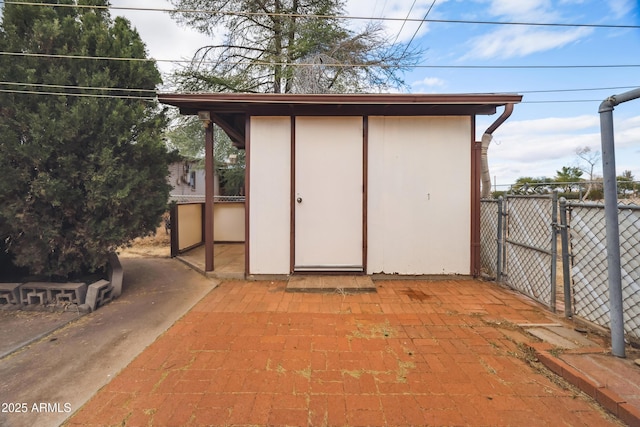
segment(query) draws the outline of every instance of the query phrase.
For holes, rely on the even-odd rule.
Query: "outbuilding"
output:
[[[206,129],[206,174],[213,176],[213,123],[223,129],[238,147],[246,150],[245,215],[245,276],[286,275],[311,272],[334,273],[422,275],[478,275],[480,271],[480,209],[481,143],[476,140],[476,116],[495,114],[498,107],[505,106],[505,112],[491,127],[490,134],[507,118],[514,104],[520,102],[522,97],[514,94],[304,94],[217,94],[159,94],[160,102],[178,107],[183,115],[199,115]],[[204,244],[207,270],[213,270],[213,188],[211,184],[206,197]]]

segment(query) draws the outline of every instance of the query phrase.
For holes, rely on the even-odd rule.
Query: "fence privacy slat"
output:
[[[483,200],[481,206],[481,252],[482,272],[493,279],[504,273],[504,282],[514,289],[554,309],[555,305],[554,263],[557,257],[554,248],[558,232],[566,232],[566,241],[562,243],[563,277],[567,286],[560,296],[565,301],[565,313],[567,317],[574,315],[604,328],[609,328],[609,309],[606,234],[603,205],[595,203],[567,203],[561,207],[559,220],[553,218],[554,206],[557,202],[550,196],[506,196],[504,202],[504,210],[507,220],[502,231],[499,224],[500,213],[498,200]],[[640,341],[640,206],[619,204],[619,213],[624,324],[625,336]],[[500,253],[503,244],[505,261],[501,267],[498,260]]]

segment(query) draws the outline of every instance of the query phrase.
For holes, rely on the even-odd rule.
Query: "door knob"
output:
[[[302,203],[302,198],[300,197],[297,198],[297,203]]]

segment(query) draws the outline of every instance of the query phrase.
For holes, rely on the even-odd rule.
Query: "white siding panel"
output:
[[[249,234],[250,242],[249,274],[290,274],[290,206],[291,172],[291,130],[289,117],[255,117],[251,117],[250,149],[250,230]]]
[[[368,273],[407,274],[470,274],[470,188],[471,184],[470,165],[471,117],[371,117],[369,123],[368,242]]]

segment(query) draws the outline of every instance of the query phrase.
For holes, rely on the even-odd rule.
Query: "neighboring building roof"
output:
[[[522,95],[512,94],[280,94],[230,93],[194,93],[192,94],[158,94],[158,99],[162,103],[179,107],[182,115],[196,115],[200,111],[210,111],[212,120],[222,128],[234,141],[236,146],[244,147],[245,120],[248,115],[369,115],[403,116],[482,115],[495,114],[497,106],[518,103],[522,100]]]

